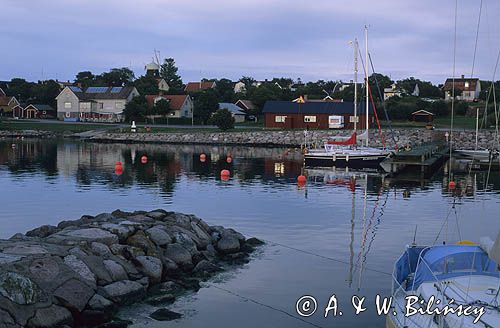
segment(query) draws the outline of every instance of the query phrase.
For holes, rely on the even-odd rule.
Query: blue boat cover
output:
[[[411,288],[413,290],[417,289],[423,282],[441,280],[458,276],[477,275],[486,275],[500,277],[497,264],[492,260],[488,256],[479,246],[471,245],[445,245],[441,246],[434,246],[429,248],[425,251],[421,252],[419,260],[417,264],[413,282]]]

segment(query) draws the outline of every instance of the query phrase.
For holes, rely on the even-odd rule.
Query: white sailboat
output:
[[[369,89],[368,44],[368,30],[365,25],[365,34],[366,52],[365,69],[366,113],[365,132],[358,136],[357,131],[357,123],[358,119],[357,110],[357,75],[358,69],[357,65],[358,47],[358,43],[356,39],[353,43],[354,49],[354,112],[354,130],[352,136],[345,138],[337,138],[326,141],[323,149],[313,149],[308,151],[304,156],[305,166],[342,167],[365,168],[379,168],[381,162],[391,155],[392,150],[369,147]],[[358,139],[363,139],[365,146],[357,146]]]
[[[499,153],[496,151],[488,149],[480,148],[478,145],[479,120],[479,107],[476,110],[476,120],[475,143],[475,149],[455,149],[454,152],[459,155],[463,157],[479,161],[491,160],[497,157]]]

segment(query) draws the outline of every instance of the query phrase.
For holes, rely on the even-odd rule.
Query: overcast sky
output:
[[[376,70],[395,79],[413,76],[439,83],[452,74],[454,15],[454,0],[205,0],[1,0],[0,17],[0,80],[22,77],[30,80],[47,79],[72,80],[77,72],[85,70],[100,73],[114,67],[130,67],[138,76],[143,74],[144,65],[151,61],[154,49],[160,50],[162,57],[175,57],[184,82],[204,77],[237,79],[244,75],[261,79],[283,76],[306,80],[329,79],[352,79],[353,52],[348,41],[357,37],[364,48],[363,28],[366,23],[370,26],[370,49]],[[483,79],[491,79],[500,41],[499,21],[500,0],[484,0],[476,62],[475,75]],[[459,0],[456,75],[471,73],[480,0]]]

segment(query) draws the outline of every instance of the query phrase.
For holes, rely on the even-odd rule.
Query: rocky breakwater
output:
[[[50,131],[32,130],[12,130],[14,131],[6,130],[1,130],[0,133],[0,139],[7,138],[41,138],[39,139],[48,138],[54,138],[58,135]]]
[[[212,275],[229,264],[246,262],[254,248],[262,243],[254,238],[247,239],[235,230],[209,225],[195,216],[161,210],[150,211],[124,212],[118,210],[111,213],[105,213],[95,216],[83,216],[78,220],[61,222],[56,226],[43,226],[23,234],[17,234],[7,240],[0,240],[0,327],[40,327],[91,326],[114,327],[127,326],[124,322],[112,322],[115,311],[119,306],[145,299],[152,304],[171,303],[179,293],[187,289],[199,289],[199,281]],[[150,315],[159,320],[179,318],[181,314],[162,309]]]

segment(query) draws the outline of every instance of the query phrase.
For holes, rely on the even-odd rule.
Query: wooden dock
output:
[[[402,150],[396,153],[390,158],[381,163],[381,165],[387,173],[397,173],[403,170],[417,170],[426,175],[434,172],[434,170],[441,166],[449,157],[449,147],[446,143],[440,142],[433,142],[420,145],[415,147],[410,150]]]

